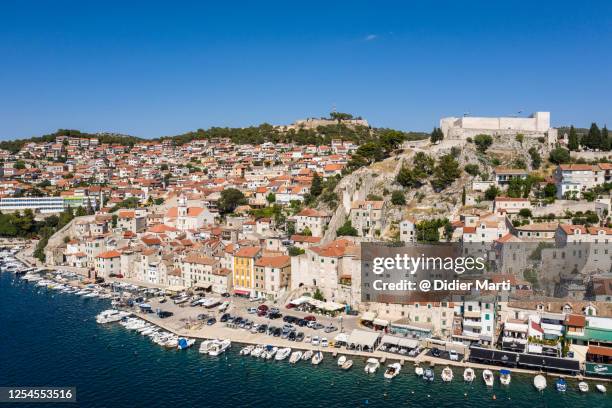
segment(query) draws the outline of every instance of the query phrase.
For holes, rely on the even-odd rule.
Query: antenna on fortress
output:
[[[463,117],[466,117],[471,115],[471,112],[464,112],[463,115]]]

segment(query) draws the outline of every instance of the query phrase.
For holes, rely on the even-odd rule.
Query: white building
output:
[[[350,214],[350,218],[352,225],[357,231],[359,236],[370,237],[375,237],[382,233],[384,220],[383,215],[383,211],[384,201],[358,200],[352,203]]]
[[[446,139],[454,140],[472,138],[479,134],[485,134],[493,136],[515,136],[520,133],[527,137],[546,137],[549,144],[554,144],[557,140],[557,130],[550,126],[550,112],[536,112],[527,118],[515,117],[473,117],[469,116],[459,117],[448,117],[440,119],[440,127]]]
[[[399,225],[400,229],[400,241],[406,243],[417,243],[417,237],[416,222],[413,218],[408,218],[402,221],[401,221]]]

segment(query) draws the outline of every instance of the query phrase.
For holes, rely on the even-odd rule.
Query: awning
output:
[[[337,342],[342,342],[347,343],[349,338],[347,334],[345,333],[340,333],[333,339]]]
[[[350,345],[362,347],[367,347],[373,349],[379,337],[378,333],[358,329],[354,329],[350,335],[347,343]]]
[[[251,292],[248,290],[244,290],[234,289],[234,293],[240,295],[250,295]]]
[[[167,291],[176,292],[180,292],[185,290],[186,288],[183,286],[177,285],[173,285],[175,286],[170,286],[167,288],[166,289]]]
[[[400,340],[400,338],[392,336],[386,335],[382,337],[381,344],[396,345],[398,345]]]
[[[212,283],[202,282],[196,282],[194,285],[194,287],[199,288],[209,289],[212,285]]]
[[[298,306],[307,302],[313,298],[303,296],[290,301],[291,305]]]
[[[417,348],[419,345],[419,341],[415,339],[400,339],[399,344],[397,344],[401,347],[411,349]]]
[[[366,321],[370,322],[374,320],[376,317],[376,313],[372,312],[365,312],[360,319],[362,321]]]
[[[374,325],[384,327],[388,326],[389,322],[387,320],[379,319],[374,319],[373,322]]]

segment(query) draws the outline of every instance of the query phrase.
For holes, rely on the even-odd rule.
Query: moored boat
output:
[[[417,365],[415,367],[415,374],[418,376],[423,376],[424,372],[424,370],[421,366]]]
[[[346,362],[347,358],[346,356],[342,355],[337,359],[337,365],[340,366],[341,366]]]
[[[597,384],[596,387],[597,390],[602,393],[606,393],[606,387],[602,384]]]
[[[246,356],[250,354],[254,348],[254,346],[253,345],[249,345],[244,347],[240,350],[240,355],[244,355]]]
[[[209,355],[213,356],[217,356],[225,352],[231,345],[231,341],[227,339],[223,339],[225,340],[215,340],[211,346],[208,352]]]
[[[380,363],[378,359],[374,358],[368,358],[366,362],[366,366],[364,367],[364,371],[369,374],[371,374],[375,373],[378,369],[380,365]]]
[[[276,351],[276,356],[274,357],[276,361],[280,361],[286,359],[291,353],[291,348],[287,347],[285,348],[278,349],[277,353]]]
[[[177,348],[180,350],[186,349],[194,345],[195,343],[195,339],[185,338],[179,338],[178,341]]]
[[[343,370],[347,370],[351,368],[353,364],[353,361],[349,359],[344,362],[341,367]]]
[[[302,356],[302,360],[310,360],[313,356],[314,352],[312,350],[308,350],[304,352]]]
[[[444,382],[451,382],[453,378],[453,372],[451,368],[447,366],[442,371],[441,377]]]
[[[323,359],[323,354],[321,351],[317,351],[312,357],[311,362],[313,365],[317,365],[321,363]]]
[[[588,383],[584,382],[579,382],[578,387],[578,389],[582,392],[587,392],[589,391],[589,387]]]
[[[503,369],[501,370],[500,371],[500,383],[503,385],[509,385],[511,381],[511,373],[509,370]]]
[[[292,353],[289,359],[289,363],[294,364],[301,360],[302,356],[302,352],[300,351],[296,351]]]
[[[463,377],[465,382],[469,382],[469,383],[473,382],[474,378],[475,378],[475,374],[474,370],[470,367],[469,367],[464,370]]]
[[[557,380],[555,385],[558,392],[565,392],[567,389],[567,385],[566,381],[562,378],[557,379]]]
[[[385,369],[384,377],[388,379],[392,379],[393,378],[399,374],[401,370],[401,365],[398,363],[395,363],[388,365],[386,371]]]
[[[546,383],[546,378],[542,375],[536,375],[534,378],[533,383],[535,388],[539,391],[541,391],[545,389],[547,384]]]
[[[493,386],[494,384],[494,377],[492,371],[488,369],[485,369],[482,374],[483,378],[484,381],[487,386]]]
[[[427,381],[433,382],[435,377],[435,376],[434,372],[432,368],[426,368],[423,374],[423,379]]]

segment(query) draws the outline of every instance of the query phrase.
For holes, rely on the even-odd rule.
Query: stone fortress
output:
[[[557,129],[552,128],[550,124],[550,112],[536,112],[528,117],[473,117],[469,116],[459,117],[448,117],[440,119],[440,128],[444,135],[444,140],[464,140],[468,138],[473,138],[479,134],[486,134],[492,136],[515,136],[522,133],[526,138],[535,138],[544,137],[549,144],[553,144],[557,142]]]

